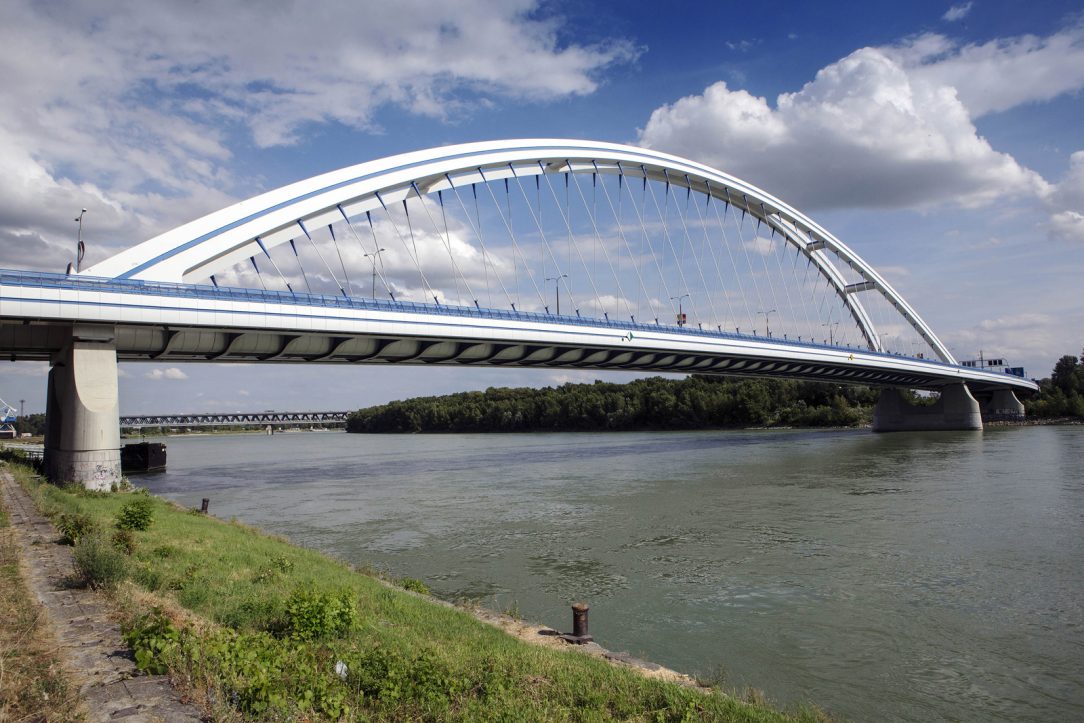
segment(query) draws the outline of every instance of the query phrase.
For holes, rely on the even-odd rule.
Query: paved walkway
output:
[[[79,689],[90,722],[122,720],[126,723],[200,721],[200,716],[194,706],[183,704],[165,676],[145,676],[137,671],[117,625],[110,617],[108,601],[95,591],[67,588],[64,582],[73,572],[71,547],[57,543],[58,533],[49,521],[37,512],[30,498],[5,469],[0,471],[0,488],[20,552],[30,591],[42,605],[73,685]]]

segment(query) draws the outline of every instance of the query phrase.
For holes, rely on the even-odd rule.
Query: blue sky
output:
[[[1058,356],[1084,347],[1079,278],[1084,267],[1084,9],[1080,2],[842,3],[733,3],[421,2],[219,3],[192,11],[162,2],[12,2],[0,15],[0,267],[62,270],[73,253],[75,215],[86,206],[89,263],[234,201],[311,175],[394,153],[449,143],[512,137],[575,137],[646,145],[693,158],[753,182],[809,213],[887,275],[961,359],[991,351],[1044,376]],[[125,412],[255,409],[351,408],[401,397],[507,384],[540,385],[593,378],[596,374],[507,370],[124,364],[120,400]],[[0,366],[0,398],[27,400],[28,411],[44,407],[46,368],[39,363]]]

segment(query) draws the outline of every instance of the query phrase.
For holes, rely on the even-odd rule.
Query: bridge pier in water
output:
[[[900,389],[892,387],[883,389],[873,414],[873,428],[874,432],[918,431],[983,430],[983,425],[980,404],[972,395],[965,383],[950,384],[942,388],[940,397],[935,404],[928,406],[915,406],[905,399]]]
[[[983,417],[987,419],[1023,419],[1025,415],[1025,408],[1011,389],[997,389],[985,396],[979,397]]]
[[[57,483],[77,483],[94,490],[108,490],[121,481],[118,381],[117,359],[114,328],[109,325],[72,324],[71,340],[64,348],[52,355],[48,380],[45,445],[45,472],[50,481]]]

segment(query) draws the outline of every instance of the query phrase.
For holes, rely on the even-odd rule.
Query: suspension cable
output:
[[[411,252],[410,247],[407,246],[406,241],[399,228],[398,224],[387,207],[379,191],[375,191],[374,194],[390,220],[400,242],[410,259],[414,262],[424,286],[431,296],[435,296],[432,288],[429,284],[421,267],[420,262]]]
[[[302,274],[306,287],[308,293],[312,294],[311,286],[308,281],[306,272],[305,271],[295,244],[294,240],[290,238],[289,243],[294,254]]]
[[[488,253],[485,246],[482,232],[480,214],[475,183],[471,183],[475,204],[475,212],[477,219],[477,226],[471,218],[468,210],[450,176],[445,173],[445,178],[450,185],[463,211],[464,215],[479,241],[482,251],[483,263],[488,299],[488,307],[493,309],[492,294],[489,279],[487,261]],[[515,304],[503,283],[499,275],[497,275],[497,280],[511,307],[515,310]],[[478,299],[474,298],[474,304],[478,307]]]
[[[631,319],[632,311],[631,306],[627,297],[625,294],[618,274],[601,239],[601,235],[594,217],[581,188],[577,178],[573,175],[572,181],[576,188],[579,196],[587,213],[596,238],[601,245],[604,258],[607,264],[610,268],[617,286],[618,298],[615,302],[615,312],[617,309],[617,301],[623,299]]]
[[[258,245],[272,264],[276,271],[287,288],[292,293],[293,291],[292,287],[289,283],[277,264],[271,256],[267,248],[258,235],[255,239]]]
[[[564,223],[568,232],[569,246],[568,244],[569,261],[571,265],[573,250],[576,255],[592,289],[597,307],[597,313],[601,313],[608,320],[608,315],[597,286],[595,276],[587,265],[586,261],[578,245],[573,242],[574,234],[571,223],[570,186],[570,172],[563,172],[566,194],[566,205],[562,211],[560,201],[553,186],[551,178],[545,172],[543,164],[539,160],[538,164],[554,202],[556,210]],[[561,273],[560,266],[551,247],[550,254],[554,263],[559,279]]]
[[[505,225],[513,245],[513,256],[517,251],[519,246],[516,237],[515,233],[500,207],[492,188],[480,167],[478,171],[484,182],[484,185],[492,198],[495,207],[502,221]],[[546,304],[544,295],[539,288],[535,279],[528,267],[527,274],[539,297],[542,307],[545,308]]]
[[[691,186],[687,187],[686,209],[684,216],[679,208],[677,214],[681,223],[686,243],[690,248],[693,261],[696,266],[704,288],[704,293],[707,298],[709,308],[713,319],[718,319],[718,314],[704,274],[702,266],[696,256],[691,237],[689,233],[687,221],[688,206],[691,200],[691,195],[692,191]]]
[[[677,254],[668,230],[666,219],[663,214],[662,208],[658,204],[656,196],[652,188],[650,195],[657,212],[662,220],[662,226],[663,234],[672,253],[672,257],[677,263]],[[685,292],[687,294],[690,288],[680,264],[675,264]],[[645,179],[647,175],[646,168],[641,166],[645,174]],[[667,180],[667,189],[670,183]]]
[[[324,264],[328,271],[334,283],[340,288],[340,292],[345,296],[347,296],[346,292],[341,283],[339,283],[330,266],[325,259],[313,240],[311,235],[300,218],[297,223],[307,238],[320,259]]]
[[[725,288],[722,271],[714,248],[715,244],[711,242],[706,221],[697,204],[693,204],[697,214],[699,223],[703,231],[703,240],[702,245],[708,249],[712,258],[718,277],[720,290],[727,304],[731,319],[737,319],[730,297],[729,290]],[[710,181],[705,179],[706,194],[706,205],[711,203],[712,196],[711,193]],[[717,323],[718,328],[722,331],[722,323]],[[686,179],[688,182],[688,175]]]
[[[544,249],[549,252],[549,254],[554,263],[558,280],[557,283],[560,283],[562,273],[551,245],[545,233],[541,220],[541,206],[536,216],[528,200],[520,178],[513,167],[509,164],[510,169],[517,181],[517,185],[523,196],[529,211],[538,228]],[[599,294],[593,276],[587,271],[588,283],[589,281],[600,309],[602,308],[601,299]],[[578,308],[573,297],[570,284],[566,284],[566,288],[573,303],[573,308],[576,308],[578,313]],[[539,161],[541,175],[545,175],[544,168]],[[540,181],[538,174],[535,177],[538,184],[538,188],[540,193]],[[547,184],[552,192],[552,185],[547,177]],[[583,265],[583,261],[581,256],[581,265]],[[558,205],[558,211],[560,214],[560,209]],[[563,214],[560,215],[564,218]]]
[[[638,209],[630,188],[628,192],[630,199],[630,205],[641,227],[641,258],[646,254],[645,247],[647,245],[649,236],[646,225],[646,212],[647,188],[648,180],[646,170],[642,164],[640,171],[644,172],[641,203],[642,211]],[[660,263],[653,247],[648,246],[651,252],[651,256],[655,263],[655,266],[660,278],[660,292],[656,301],[662,304],[663,291],[666,287],[666,280]],[[645,289],[648,299],[649,305],[651,305],[656,324],[659,324],[658,312],[654,310],[654,305],[650,303],[650,294]],[[629,185],[625,184],[626,190]]]
[[[351,297],[353,294],[352,287],[342,255],[338,245],[336,235],[334,231],[333,225],[329,223],[328,228],[330,234],[343,270],[344,276],[349,294]]]
[[[723,239],[723,244],[726,249],[735,280],[738,286],[740,297],[745,310],[747,320],[752,318],[751,310],[749,304],[750,300],[744,289],[742,281],[742,274],[738,268],[727,233],[723,218],[728,215],[731,207],[729,199],[729,190],[724,185],[723,190],[727,195],[727,199],[723,201],[724,205],[724,210],[721,216],[717,204],[711,204],[714,212],[719,229]],[[736,324],[735,329],[737,333],[739,327]]]
[[[601,186],[608,205],[612,213],[614,213],[617,221],[617,227],[619,234],[629,253],[629,257],[641,288],[643,292],[653,316],[657,316],[654,306],[651,302],[650,294],[647,289],[639,269],[639,265],[636,260],[622,226],[622,222],[620,216],[620,197],[619,200],[619,207],[616,211],[603,181]],[[618,165],[619,175],[618,173],[619,186],[623,184],[622,178],[624,178],[623,169]]]

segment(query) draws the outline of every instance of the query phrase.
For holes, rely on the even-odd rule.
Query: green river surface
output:
[[[152,491],[191,507],[210,497],[212,515],[235,518],[357,564],[422,579],[442,598],[474,601],[564,630],[571,629],[570,602],[589,602],[591,631],[602,645],[735,687],[755,686],[782,707],[805,701],[852,720],[1084,720],[1084,426],[992,428],[984,432],[874,434],[867,430],[789,430],[595,434],[355,435],[338,432],[174,437],[168,440],[169,471],[134,478]]]

